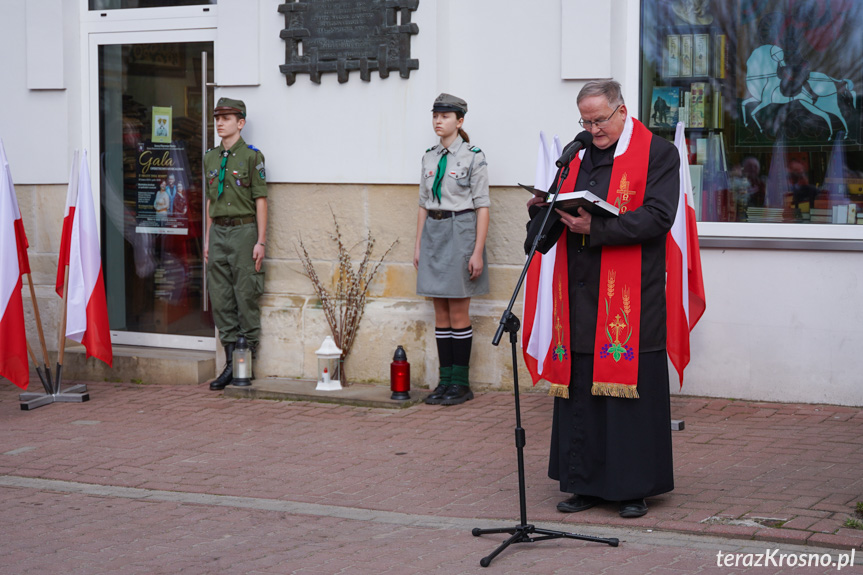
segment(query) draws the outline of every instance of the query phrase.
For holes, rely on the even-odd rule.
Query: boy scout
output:
[[[216,130],[221,139],[221,146],[207,151],[204,160],[207,188],[207,233],[205,238],[204,257],[207,264],[208,288],[214,318],[226,356],[226,365],[223,371],[209,386],[211,390],[221,390],[232,382],[232,353],[238,337],[244,335],[254,353],[258,346],[260,335],[260,309],[257,298],[263,293],[264,273],[261,268],[265,252],[267,217],[267,193],[264,157],[261,151],[245,143],[240,133],[246,122],[246,107],[243,101],[227,98],[220,98],[214,111]]]

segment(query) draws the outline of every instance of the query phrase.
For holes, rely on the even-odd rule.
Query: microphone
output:
[[[581,149],[589,145],[592,141],[593,137],[591,133],[587,131],[582,131],[576,136],[574,140],[565,147],[559,159],[554,163],[559,169],[570,163]]]

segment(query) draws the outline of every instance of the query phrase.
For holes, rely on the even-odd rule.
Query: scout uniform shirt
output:
[[[255,199],[267,197],[266,178],[263,152],[247,145],[241,136],[231,149],[227,151],[227,158],[223,146],[209,150],[204,157],[204,169],[207,181],[207,197],[210,201],[209,217],[247,217],[256,215]],[[222,179],[222,194],[219,193],[220,179]],[[224,171],[224,176],[219,175]],[[224,168],[222,163],[225,159]]]
[[[427,150],[422,159],[422,172],[420,182],[419,206],[429,210],[461,211],[468,209],[476,209],[490,206],[487,162],[484,153],[478,148],[465,141],[458,135],[448,149],[439,144]],[[441,158],[446,153],[446,168],[440,183],[440,202],[434,197],[433,188]]]

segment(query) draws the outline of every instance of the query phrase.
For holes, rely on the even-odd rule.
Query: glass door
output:
[[[202,152],[213,145],[212,113],[213,91],[205,79],[213,77],[213,41],[144,41],[116,43],[97,42],[98,97],[98,164],[104,273],[113,343],[192,349],[215,349],[214,324],[207,306],[203,259]]]

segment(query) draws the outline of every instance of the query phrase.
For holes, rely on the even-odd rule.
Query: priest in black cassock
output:
[[[618,217],[593,216],[581,208],[574,214],[559,210],[551,216],[539,251],[546,254],[560,239],[566,246],[568,286],[562,293],[568,293],[571,376],[568,385],[551,385],[555,400],[548,476],[560,482],[560,490],[572,496],[556,505],[560,512],[576,512],[613,501],[622,517],[640,517],[647,513],[646,499],[673,490],[673,472],[668,371],[666,354],[665,241],[675,216],[679,191],[679,154],[671,142],[653,135],[643,124],[628,114],[619,83],[612,80],[587,83],[576,98],[583,128],[593,135],[592,143],[574,158],[561,192],[587,190],[621,209]],[[527,204],[531,215],[526,246],[531,246],[547,208],[541,198],[534,198]]]

